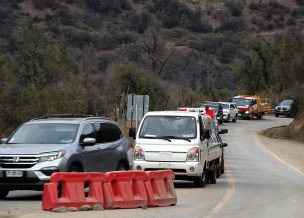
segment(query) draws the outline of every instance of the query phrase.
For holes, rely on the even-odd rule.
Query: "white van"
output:
[[[222,153],[221,142],[216,142],[212,140],[216,137],[212,137],[213,132],[211,128],[205,128],[204,122],[213,122],[208,115],[201,115],[196,112],[166,111],[160,111],[158,112],[148,112],[141,121],[137,134],[135,134],[136,130],[131,127],[129,136],[136,138],[134,153],[134,162],[133,169],[138,170],[143,170],[147,171],[151,170],[172,169],[175,173],[175,179],[192,180],[196,186],[204,187],[208,181],[212,184],[216,182],[217,173],[220,172],[219,165],[221,161]],[[202,116],[206,116],[204,120]]]

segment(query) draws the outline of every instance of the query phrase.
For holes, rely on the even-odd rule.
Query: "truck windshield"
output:
[[[236,103],[237,106],[249,106],[250,104],[250,100],[249,99],[239,98],[233,98],[232,102],[235,103]]]
[[[77,132],[79,125],[77,124],[71,124],[49,123],[40,123],[38,124],[26,124],[20,127],[12,136],[7,143],[10,144],[66,144],[74,142]]]
[[[143,122],[140,130],[139,137],[142,138],[146,138],[167,139],[195,139],[197,136],[196,118],[189,116],[147,116]]]

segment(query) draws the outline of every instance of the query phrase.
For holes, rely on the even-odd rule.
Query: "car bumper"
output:
[[[133,169],[136,170],[142,170],[146,171],[159,170],[170,169],[174,172],[176,176],[183,176],[188,177],[186,176],[192,177],[196,177],[201,175],[203,171],[203,167],[201,163],[199,162],[156,162],[138,161],[134,161]]]
[[[0,190],[42,190],[44,184],[50,181],[50,175],[54,172],[62,171],[66,171],[65,169],[61,169],[59,166],[61,162],[61,160],[59,159],[54,161],[37,163],[37,164],[30,168],[4,168],[0,167]],[[7,176],[7,171],[22,172],[22,176]],[[50,171],[42,170],[46,168],[47,167],[54,167],[57,169],[53,170],[48,170]]]
[[[274,112],[278,115],[289,115],[290,113],[289,109],[288,111],[286,110],[284,111],[276,111]]]

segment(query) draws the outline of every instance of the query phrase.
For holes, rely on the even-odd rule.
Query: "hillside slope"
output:
[[[12,128],[25,119],[47,113],[64,112],[103,114],[113,114],[114,108],[124,111],[124,96],[129,93],[149,94],[151,98],[151,109],[174,109],[179,106],[197,106],[204,100],[228,100],[236,93],[261,94],[277,99],[289,86],[296,77],[283,78],[286,74],[283,62],[290,63],[285,54],[299,55],[303,33],[304,9],[302,1],[283,1],[253,0],[244,1],[230,0],[216,0],[212,1],[196,0],[12,0],[2,0],[0,4],[0,46],[1,80],[2,88],[0,92],[2,111],[0,121],[8,124],[1,127],[2,131]],[[16,102],[22,102],[21,106],[10,103],[12,98]],[[293,47],[293,52],[285,49]],[[298,69],[298,65],[294,64],[294,69]]]

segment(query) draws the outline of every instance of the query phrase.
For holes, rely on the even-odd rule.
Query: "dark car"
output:
[[[0,146],[0,199],[5,198],[10,191],[17,190],[42,190],[43,184],[49,181],[50,177],[53,172],[104,172],[118,170],[128,170],[133,163],[129,159],[128,153],[129,147],[128,141],[118,124],[110,119],[102,117],[57,116],[47,116],[40,118],[34,119],[21,125],[8,139],[2,139],[3,143]]]
[[[278,117],[280,115],[284,115],[288,117],[292,117],[293,116],[292,109],[293,103],[294,101],[290,99],[286,99],[282,101],[278,104],[279,105],[275,107],[275,116]]]
[[[224,119],[223,116],[224,116],[223,113],[223,105],[222,107],[221,103],[217,102],[209,102],[205,101],[201,106],[202,108],[206,108],[204,107],[209,106],[209,108],[214,109],[216,114],[215,113],[216,119],[217,119],[219,124],[222,124]]]

